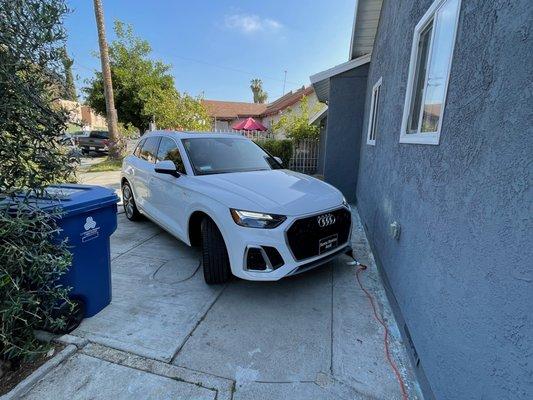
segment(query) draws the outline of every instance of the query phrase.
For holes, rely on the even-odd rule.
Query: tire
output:
[[[219,284],[227,282],[231,276],[228,253],[221,233],[215,223],[210,218],[205,218],[201,224],[202,250],[202,256],[204,279],[207,284]]]
[[[127,181],[122,184],[123,205],[126,217],[131,221],[139,221],[142,217],[136,205],[133,194],[130,184]]]

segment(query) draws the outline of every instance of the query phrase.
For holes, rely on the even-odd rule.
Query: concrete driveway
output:
[[[356,281],[354,267],[347,265],[345,256],[307,273],[275,282],[249,282],[236,279],[225,285],[209,286],[204,284],[198,250],[187,247],[149,221],[131,223],[120,213],[118,228],[111,240],[113,299],[111,304],[97,315],[84,321],[67,339],[78,347],[72,355],[50,372],[24,396],[29,399],[127,399],[136,398],[165,399],[321,399],[401,399],[399,386],[384,354],[383,330],[373,317],[371,306]],[[365,285],[374,295],[391,331],[390,346],[412,399],[420,398],[403,346],[357,214],[354,209],[353,246],[361,262],[369,265],[362,278]]]
[[[85,320],[71,335],[89,340],[71,358],[50,373],[27,394],[26,398],[129,398],[134,394],[139,398],[215,399],[400,399],[398,384],[384,356],[383,331],[374,319],[368,301],[356,283],[354,268],[347,265],[344,257],[313,271],[277,282],[251,282],[235,280],[225,285],[209,286],[204,283],[197,250],[189,248],[149,222],[131,223],[121,213],[117,232],[112,237],[113,300],[111,305],[94,317]],[[413,398],[417,398],[417,393],[401,342],[359,224],[355,218],[354,245],[363,261],[372,267],[364,273],[363,282],[376,296],[392,331],[391,347]]]

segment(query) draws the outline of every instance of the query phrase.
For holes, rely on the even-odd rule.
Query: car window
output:
[[[162,137],[161,141],[157,155],[157,161],[169,160],[174,162],[177,171],[185,175],[185,169],[181,155],[175,141],[172,138]]]
[[[143,145],[145,141],[145,139],[141,139],[143,140],[140,140],[135,149],[133,153],[135,156],[140,157],[140,153]]]
[[[282,167],[273,157],[256,144],[250,140],[242,138],[230,138],[226,137],[218,138],[200,137],[200,134],[198,138],[193,138],[183,139],[182,142],[187,152],[189,160],[194,170],[197,175],[263,170],[278,169]]]
[[[156,136],[154,137],[150,137],[146,139],[142,146],[140,153],[140,158],[151,163],[155,163],[158,146],[160,141],[160,137]]]
[[[108,139],[109,137],[109,132],[107,131],[91,131],[89,136],[92,138],[104,139]]]

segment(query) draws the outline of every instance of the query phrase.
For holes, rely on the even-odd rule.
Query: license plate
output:
[[[88,148],[90,149],[88,150],[96,150],[96,148],[92,146]]]
[[[321,254],[329,251],[337,247],[338,243],[338,235],[336,234],[320,239],[319,242],[319,254]]]

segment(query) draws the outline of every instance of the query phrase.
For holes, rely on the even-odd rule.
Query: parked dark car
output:
[[[109,138],[109,131],[104,131],[96,130],[94,131],[89,131],[87,135],[79,136],[76,138],[78,146],[82,149],[83,154],[87,154],[91,151],[102,152],[108,152]]]

